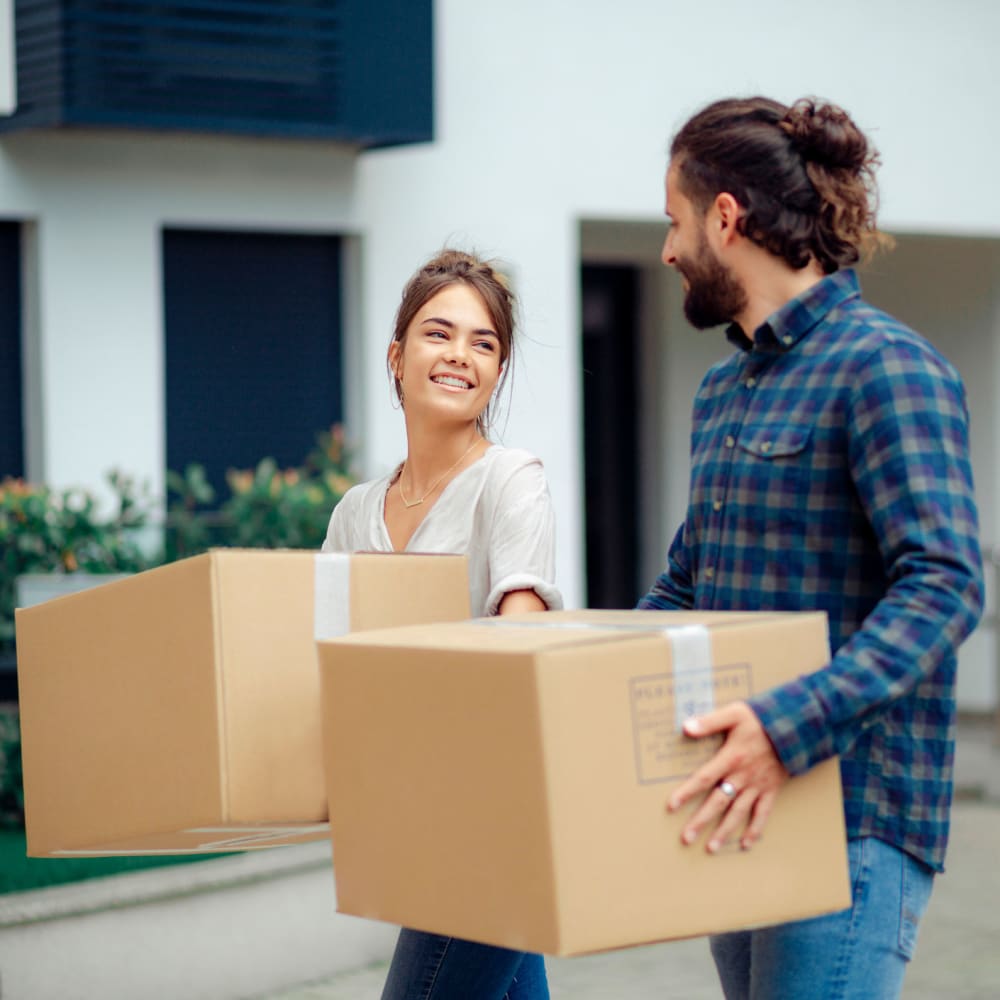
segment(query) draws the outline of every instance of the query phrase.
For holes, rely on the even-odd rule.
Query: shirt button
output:
[[[714,569],[711,567],[709,567],[704,570],[704,577],[706,580],[710,580],[714,579]]]
[[[717,511],[721,510],[723,506],[723,501],[720,499],[718,499],[713,502],[713,510]]]
[[[772,447],[772,442],[766,441],[761,444],[761,448],[762,452],[766,453],[770,451]]]
[[[733,448],[735,445],[735,438],[731,435],[727,435],[725,439],[725,446],[728,448]]]
[[[747,378],[744,385],[748,388],[753,388],[756,384],[756,378],[752,377]]]
[[[786,335],[782,337],[782,342],[787,345],[792,345],[794,338],[790,335]]]

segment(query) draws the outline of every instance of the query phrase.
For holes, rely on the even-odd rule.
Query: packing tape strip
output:
[[[675,698],[675,727],[679,731],[690,714],[703,714],[714,710],[714,687],[711,681],[712,661],[710,630],[704,625],[692,624],[673,626],[660,626],[635,623],[573,622],[569,621],[549,622],[504,621],[501,617],[474,619],[473,624],[515,628],[615,631],[664,634],[671,646],[671,656],[676,690],[688,689],[697,692],[697,699]]]
[[[350,633],[350,555],[343,553],[323,553],[315,555],[314,639],[318,641],[336,638]]]
[[[697,694],[694,704],[685,697],[674,697],[675,729],[681,731],[684,721],[692,714],[703,714],[714,710],[714,687],[711,681],[712,659],[711,640],[708,628],[702,625],[683,625],[662,629],[671,644],[675,691],[694,690]]]

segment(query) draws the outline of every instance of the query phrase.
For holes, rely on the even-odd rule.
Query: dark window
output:
[[[581,270],[586,537],[587,606],[595,608],[632,608],[640,594],[638,587],[638,381],[637,377],[639,273],[634,267],[585,265]]]
[[[180,472],[190,462],[203,464],[221,499],[225,494],[225,475],[227,468],[251,468],[262,458],[271,456],[283,467],[301,464],[319,432],[342,419],[340,241],[337,237],[169,230],[163,236],[164,279],[167,466]]]
[[[21,477],[24,473],[23,423],[22,412],[21,317],[20,268],[20,223],[0,222],[0,479],[8,476]]]
[[[13,114],[0,117],[0,130],[48,127],[116,127],[319,137],[340,140],[367,147],[433,139],[433,1],[429,0],[190,0],[178,4],[147,0],[16,0],[15,31],[18,106]]]

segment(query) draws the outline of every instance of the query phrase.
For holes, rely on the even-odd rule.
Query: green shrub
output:
[[[200,464],[187,465],[183,473],[168,472],[168,509],[165,561],[192,555],[214,546],[253,548],[294,548],[317,549],[322,545],[331,512],[354,481],[349,468],[350,459],[342,427],[336,426],[318,435],[315,444],[300,466],[281,470],[273,458],[264,458],[251,470],[229,469],[226,478],[229,494],[216,509],[210,509],[217,497]]]
[[[0,648],[13,642],[17,576],[28,573],[81,571],[94,573],[138,572],[153,564],[136,542],[138,530],[147,524],[151,513],[151,503],[147,493],[131,478],[117,470],[107,476],[115,503],[110,513],[102,515],[98,499],[88,490],[76,488],[60,490],[8,478],[0,482]]]
[[[200,465],[190,464],[182,473],[167,471],[167,509],[161,550],[149,554],[137,542],[140,530],[156,524],[155,503],[134,479],[116,470],[107,475],[114,503],[109,513],[103,514],[97,497],[88,490],[77,488],[58,490],[12,478],[0,481],[0,650],[13,644],[17,576],[28,573],[81,571],[93,573],[136,572],[202,552],[213,546],[263,548],[320,548],[333,507],[353,483],[343,429],[338,425],[317,435],[315,444],[300,466],[281,470],[273,458],[263,458],[253,470],[229,470],[227,474],[228,496],[215,508],[215,493]]]
[[[24,800],[20,733],[15,713],[5,713],[0,718],[0,829],[18,829],[24,826]]]

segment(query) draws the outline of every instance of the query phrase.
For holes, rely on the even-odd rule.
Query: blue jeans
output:
[[[838,913],[776,926],[715,936],[709,941],[726,1000],[890,1000],[900,995],[907,963],[914,953],[919,923],[931,894],[934,872],[908,855],[877,838],[865,837],[847,843],[854,905]]]
[[[403,928],[400,932],[381,1000],[548,1000],[549,995],[543,957],[531,954]]]

